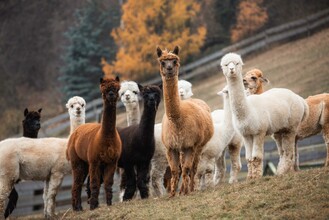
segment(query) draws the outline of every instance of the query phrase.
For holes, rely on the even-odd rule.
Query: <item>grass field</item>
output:
[[[165,197],[158,199],[137,200],[118,204],[108,207],[104,206],[104,201],[99,209],[92,211],[88,211],[88,207],[84,207],[87,211],[76,213],[69,210],[58,213],[58,219],[329,219],[329,168],[307,170],[282,176],[266,177],[252,181],[246,181],[232,185],[226,184],[201,192],[195,192],[188,196],[178,196],[172,199]],[[311,95],[329,91],[329,28],[307,38],[270,48],[266,51],[253,55],[242,57],[245,64],[243,68],[244,73],[253,68],[260,68],[271,82],[266,88],[282,87],[290,89],[305,98]],[[205,79],[192,81],[194,97],[204,99],[213,110],[222,107],[222,100],[215,94],[226,84],[222,72],[218,72],[208,73]],[[124,112],[118,115],[118,123],[124,125],[126,120]],[[164,112],[162,103],[156,118],[159,123]],[[20,217],[16,219],[35,219],[42,218],[42,214],[36,216]]]

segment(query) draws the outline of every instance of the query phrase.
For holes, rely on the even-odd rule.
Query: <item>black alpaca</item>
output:
[[[23,135],[24,137],[33,138],[37,138],[39,130],[40,130],[40,121],[42,108],[41,108],[37,111],[31,111],[29,112],[27,108],[24,111],[24,120],[22,121],[23,129]],[[4,214],[5,218],[6,218],[12,213],[15,208],[17,204],[18,198],[18,194],[14,186],[8,197],[9,200]]]
[[[149,179],[150,163],[154,153],[155,148],[154,127],[156,114],[161,98],[161,91],[159,87],[154,85],[151,85],[143,87],[139,85],[144,102],[144,109],[141,118],[140,123],[136,125],[132,125],[118,130],[122,143],[122,152],[118,163],[118,167],[123,168],[125,177],[125,191],[123,199],[125,201],[132,199],[138,187],[142,199],[148,198],[149,194],[148,185]],[[87,189],[88,199],[90,196],[89,179],[88,177]]]

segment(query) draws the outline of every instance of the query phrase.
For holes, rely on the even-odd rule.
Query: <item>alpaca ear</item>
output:
[[[28,113],[28,111],[27,107],[24,111],[24,115],[25,117]]]
[[[161,57],[162,53],[162,51],[158,45],[156,49],[157,51],[157,56],[160,57]]]
[[[164,84],[160,83],[157,85],[161,90],[162,92],[163,90],[163,85]]]
[[[144,87],[140,84],[139,83],[137,84],[140,91],[141,92],[142,91]]]
[[[265,83],[269,83],[269,80],[267,78],[261,77],[260,76],[260,80]]]
[[[104,79],[103,81],[103,78],[100,78],[100,84],[103,83]]]
[[[38,111],[40,114],[42,110],[42,109],[41,107]]]
[[[117,82],[120,82],[120,79],[118,75],[117,75],[115,79]]]
[[[178,55],[180,48],[179,50],[179,46],[176,45],[173,51],[174,54]]]

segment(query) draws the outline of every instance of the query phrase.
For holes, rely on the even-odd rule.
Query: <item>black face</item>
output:
[[[159,87],[159,86],[154,85],[144,86],[141,92],[141,94],[146,105],[150,107],[154,107],[153,106],[157,108],[161,100],[161,90]]]
[[[27,113],[24,120],[23,121],[24,128],[31,130],[38,131],[40,129],[41,125],[40,121],[41,117],[40,113],[32,111]]]

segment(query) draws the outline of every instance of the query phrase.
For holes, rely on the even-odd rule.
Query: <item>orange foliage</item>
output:
[[[249,36],[264,25],[267,22],[268,18],[267,10],[261,7],[263,0],[242,0],[239,4],[238,9],[237,20],[236,24],[231,30],[231,41],[234,42],[238,41],[247,36]]]
[[[132,80],[158,72],[158,65],[156,61],[155,49],[157,45],[171,49],[178,44],[182,49],[180,56],[183,62],[188,55],[197,53],[204,42],[206,31],[204,26],[195,27],[196,20],[201,6],[194,0],[178,0],[174,1],[158,0],[128,0],[123,6],[122,22],[120,27],[112,31],[112,35],[119,48],[116,57],[116,61],[111,65],[111,70],[119,73],[127,78]],[[191,25],[194,27],[192,31]]]

